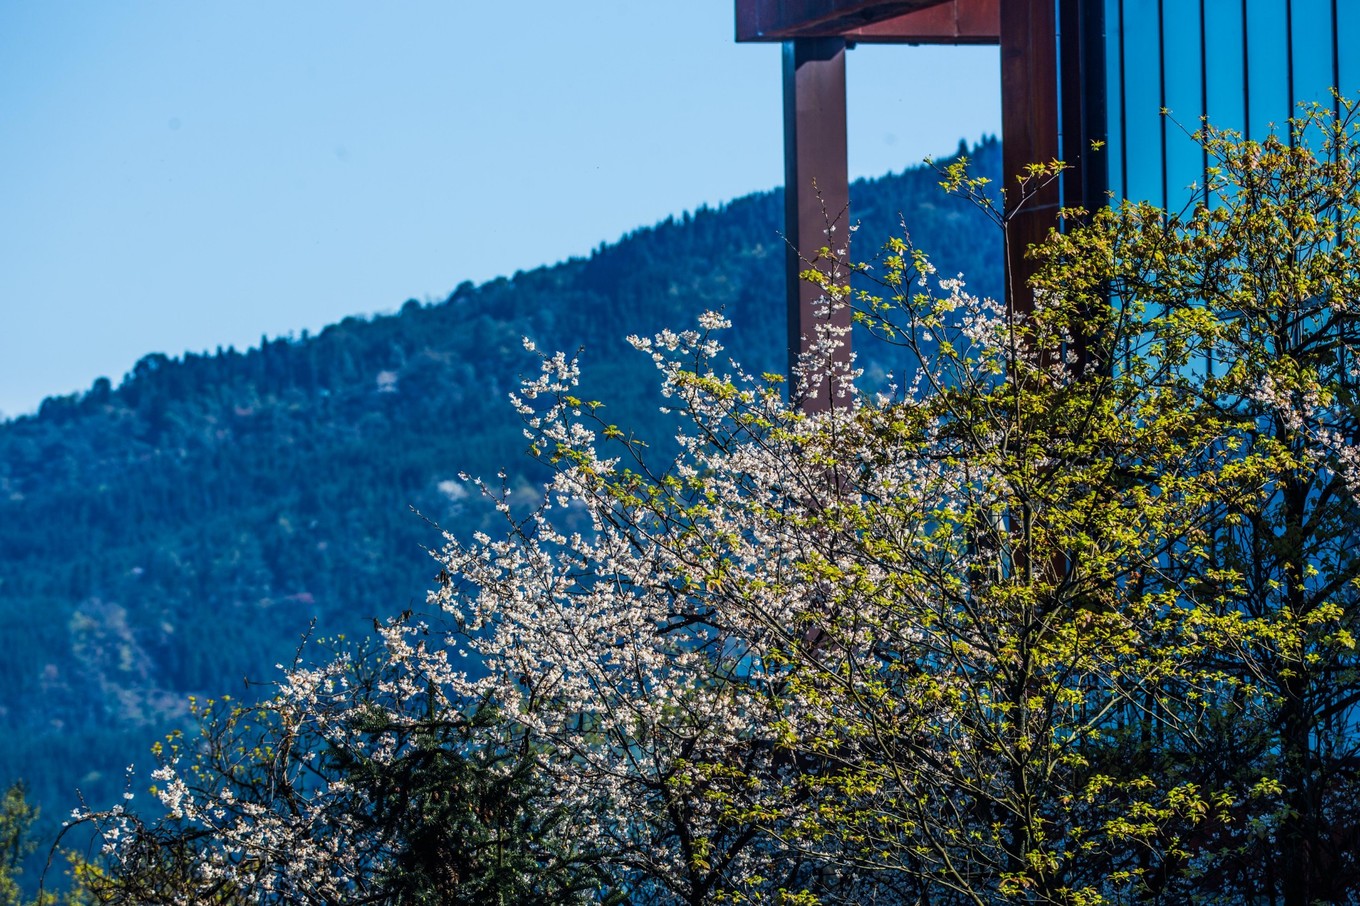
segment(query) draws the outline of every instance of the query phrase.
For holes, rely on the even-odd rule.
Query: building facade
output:
[[[817,290],[797,280],[808,251],[825,245],[826,215],[848,207],[845,95],[846,54],[856,43],[939,44],[997,44],[1001,52],[1003,166],[1008,183],[1030,163],[1061,159],[1069,166],[1062,180],[1027,202],[1012,220],[1011,238],[1019,248],[1044,238],[1061,206],[1098,207],[1111,197],[1150,201],[1174,211],[1192,202],[1203,185],[1206,162],[1201,147],[1189,137],[1205,116],[1211,124],[1260,140],[1273,128],[1282,131],[1299,102],[1334,103],[1331,90],[1360,97],[1360,0],[736,0],[737,41],[783,42],[786,214],[790,355],[795,358],[812,336]],[[1015,254],[1008,263],[1007,284],[1011,305],[1028,307],[1026,262]],[[804,403],[814,410],[831,404],[824,390]]]
[[[1189,185],[1203,185],[1205,164],[1200,148],[1187,137],[1205,116],[1212,125],[1261,140],[1273,127],[1282,133],[1300,102],[1333,105],[1332,88],[1354,98],[1360,90],[1360,5],[1352,0],[1104,0],[1104,18],[1108,123],[1108,185],[1115,196],[1151,201],[1174,211],[1193,197]]]

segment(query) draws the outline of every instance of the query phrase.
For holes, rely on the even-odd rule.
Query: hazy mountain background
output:
[[[520,343],[528,335],[544,350],[583,350],[585,395],[607,402],[610,420],[644,437],[664,436],[653,365],[622,342],[626,334],[692,326],[703,309],[724,309],[735,325],[727,337],[729,352],[754,372],[786,369],[781,191],[760,193],[637,231],[582,258],[456,289],[438,305],[409,301],[395,314],[345,320],[313,336],[266,339],[249,351],[143,357],[118,384],[102,379],[83,394],[46,399],[37,415],[0,423],[0,779],[24,778],[51,820],[70,811],[78,786],[91,806],[108,805],[121,793],[126,764],[150,765],[149,745],[184,719],[189,694],[249,696],[244,680],[271,681],[313,619],[322,635],[364,632],[373,619],[422,605],[436,568],[423,549],[440,544],[439,531],[411,508],[453,533],[471,532],[486,516],[455,481],[459,471],[490,478],[503,469],[511,486],[531,494],[547,475],[531,458],[506,394],[537,365]],[[974,290],[996,297],[1001,291],[999,232],[965,201],[942,195],[934,169],[920,167],[851,186],[859,258],[906,225],[944,273],[965,272]],[[976,172],[995,177],[1000,169],[1000,145],[990,138],[971,150]],[[871,368],[892,367],[873,347],[860,344]]]

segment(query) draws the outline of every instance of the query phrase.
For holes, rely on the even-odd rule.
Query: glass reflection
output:
[[[1107,142],[1105,158],[1108,163],[1108,183],[1115,200],[1125,196],[1124,173],[1124,149],[1122,127],[1123,97],[1121,76],[1122,40],[1120,29],[1120,15],[1122,4],[1119,0],[1105,0],[1107,115]]]
[[[1265,137],[1273,126],[1277,132],[1283,132],[1292,108],[1289,92],[1288,0],[1247,0],[1247,47],[1249,108],[1248,113],[1248,137],[1259,140]]]
[[[1243,68],[1244,34],[1241,5],[1235,2],[1229,3],[1218,0],[1209,0],[1205,4],[1205,30],[1212,38],[1206,43],[1205,70],[1207,93],[1207,113],[1210,124],[1220,129],[1228,129],[1241,132],[1246,128],[1245,96],[1243,82]]]
[[[1203,109],[1203,89],[1200,4],[1191,2],[1170,3],[1164,7],[1163,44],[1165,59],[1165,104],[1170,113],[1165,129],[1166,141],[1167,195],[1166,206],[1173,211],[1180,210],[1193,200],[1195,193],[1188,188],[1192,185],[1203,186],[1203,157],[1201,147],[1188,135],[1199,128]]]
[[[1125,83],[1124,88],[1126,133],[1124,137],[1127,165],[1127,197],[1136,200],[1147,200],[1162,205],[1166,204],[1163,190],[1161,64],[1158,0],[1125,0],[1123,45],[1125,57]]]
[[[1350,99],[1360,98],[1360,4],[1350,0],[1341,0],[1336,7],[1337,44],[1340,50],[1339,61],[1339,88],[1343,95]]]
[[[1293,71],[1293,100],[1296,110],[1299,103],[1318,102],[1329,108],[1334,104],[1329,91],[1339,83],[1333,68],[1333,41],[1332,0],[1291,0],[1292,13]]]

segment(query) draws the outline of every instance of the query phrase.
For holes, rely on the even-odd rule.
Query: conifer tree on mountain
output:
[[[1249,143],[1207,130],[1211,202],[1175,215],[1141,204],[1085,214],[1039,247],[1033,312],[1016,312],[940,276],[908,239],[894,240],[872,270],[806,274],[913,364],[896,385],[871,393],[838,379],[839,404],[819,415],[789,405],[779,375],[748,375],[723,357],[724,315],[707,311],[695,329],[630,339],[658,368],[680,452],[662,461],[590,395],[577,360],[550,353],[513,398],[534,452],[553,475],[538,507],[527,509],[509,481],[472,484],[506,523],[502,533],[447,539],[429,619],[408,615],[379,627],[383,648],[366,668],[350,655],[288,671],[260,720],[208,725],[202,748],[167,752],[155,779],[170,818],[160,825],[126,814],[90,815],[110,832],[110,877],[135,885],[149,852],[188,853],[189,880],[247,892],[261,902],[361,901],[390,880],[440,883],[453,815],[428,796],[430,776],[463,795],[485,827],[478,791],[524,766],[531,783],[509,801],[535,826],[515,870],[573,898],[666,904],[911,902],[1064,906],[1152,902],[1355,901],[1357,812],[1360,457],[1354,375],[1360,296],[1360,145],[1351,106],[1339,117],[1310,111],[1291,139]],[[823,375],[841,337],[825,329],[802,367]],[[983,184],[954,167],[945,182],[973,193]],[[1055,178],[1057,165],[1033,169],[1030,181]],[[489,770],[462,784],[469,763]]]

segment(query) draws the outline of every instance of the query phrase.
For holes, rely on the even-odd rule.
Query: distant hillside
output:
[[[477,285],[464,284],[436,306],[409,302],[395,315],[347,319],[315,336],[267,340],[247,352],[143,357],[117,387],[103,378],[84,394],[47,399],[37,415],[0,424],[0,686],[0,780],[26,776],[52,815],[68,810],[77,784],[96,805],[121,792],[123,765],[148,762],[147,745],[184,715],[187,694],[245,694],[243,677],[269,681],[313,618],[324,634],[361,631],[372,618],[422,604],[434,569],[421,547],[439,544],[438,531],[411,513],[411,506],[453,532],[468,531],[481,518],[453,481],[460,471],[492,477],[503,467],[510,485],[530,489],[546,476],[524,453],[525,442],[505,394],[536,366],[519,341],[528,334],[544,349],[584,350],[586,384],[611,406],[611,420],[647,436],[658,423],[653,365],[621,342],[624,335],[692,325],[700,310],[723,307],[734,323],[728,348],[753,370],[784,371],[782,192],[766,192],[640,230],[590,256]],[[980,292],[1000,292],[1000,236],[967,203],[941,195],[934,171],[920,168],[853,186],[852,207],[861,244],[876,245],[898,230],[899,213],[945,273],[965,272]],[[974,150],[977,171],[996,176],[1000,146],[990,140]]]

